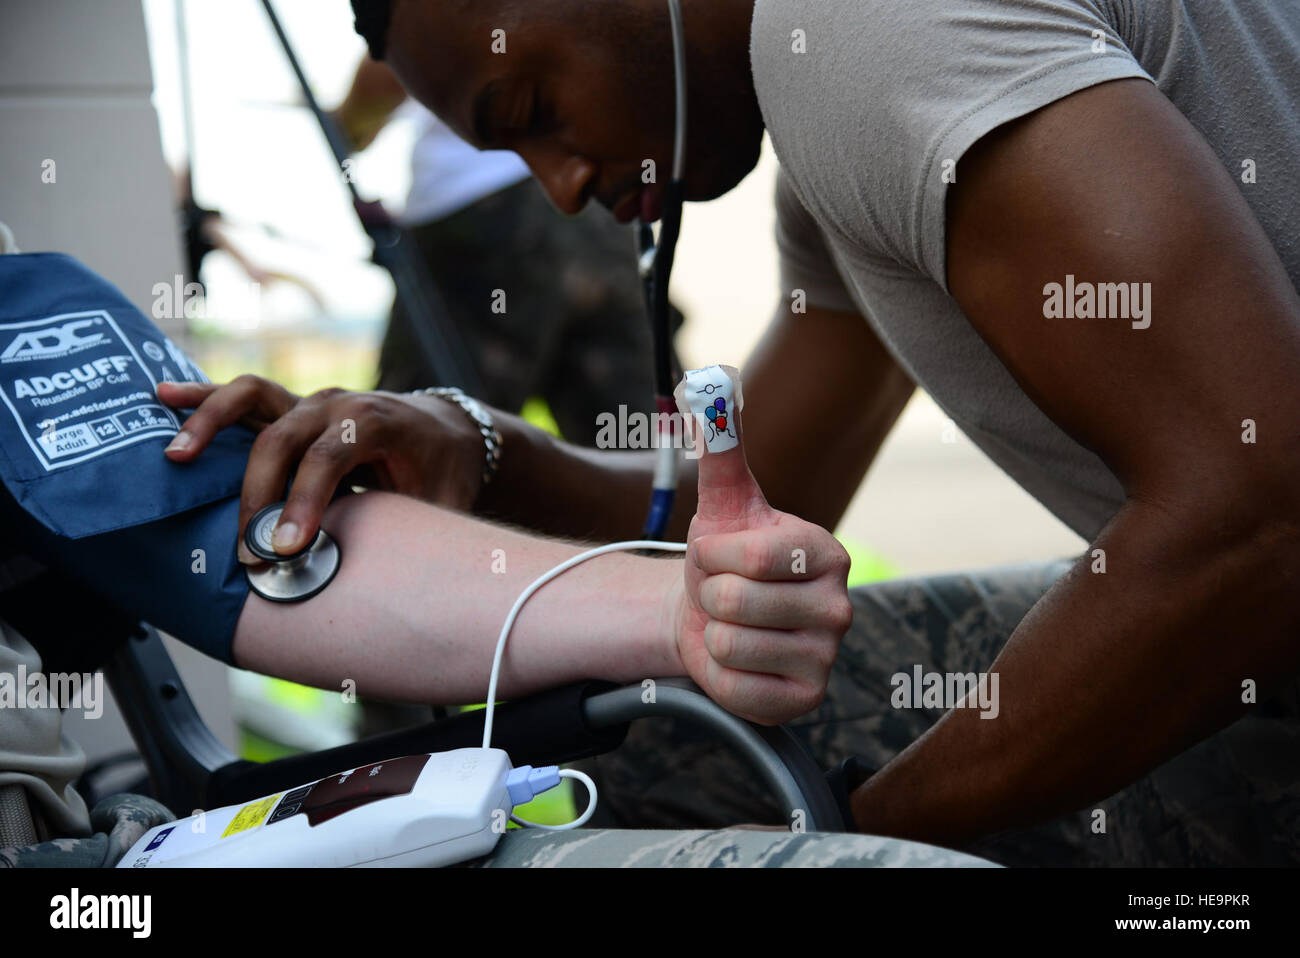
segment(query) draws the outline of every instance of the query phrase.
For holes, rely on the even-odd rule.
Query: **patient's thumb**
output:
[[[732,367],[715,365],[687,372],[675,393],[679,408],[694,424],[695,449],[699,457],[697,519],[730,523],[771,512],[762,492],[748,467],[743,446],[740,417],[743,398],[739,373]]]

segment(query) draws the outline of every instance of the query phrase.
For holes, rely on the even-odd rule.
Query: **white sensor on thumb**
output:
[[[681,414],[695,424],[695,445],[697,453],[721,453],[739,446],[738,415],[744,404],[739,371],[732,366],[712,365],[700,369],[688,370],[673,393]]]

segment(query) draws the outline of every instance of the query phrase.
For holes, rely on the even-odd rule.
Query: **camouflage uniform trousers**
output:
[[[687,831],[681,830],[582,829],[556,833],[521,830],[509,830],[491,856],[469,864],[473,867],[507,868],[520,867],[615,867],[748,868],[993,867],[989,862],[966,854],[919,843],[862,835],[777,832],[736,829]]]
[[[617,415],[621,403],[631,412],[653,413],[652,342],[636,265],[635,232],[598,209],[590,208],[574,218],[557,212],[535,180],[531,178],[491,195],[446,218],[413,228],[412,235],[448,310],[450,322],[464,340],[485,388],[477,398],[508,412],[518,412],[529,397],[545,398],[565,439],[580,445],[595,445],[597,416],[604,411]],[[420,352],[410,319],[400,303],[395,304],[381,351],[378,388],[401,392],[437,384]],[[497,289],[505,293],[505,311],[492,309]]]
[[[102,799],[90,812],[92,835],[88,837],[60,838],[26,846],[0,848],[0,867],[36,867],[113,868],[126,852],[151,828],[175,819],[170,811],[152,798],[131,794],[119,794]]]
[[[1258,705],[1253,713],[1179,755],[1121,791],[1085,809],[1034,828],[1005,832],[973,844],[967,851],[1005,865],[1241,865],[1300,865],[1300,682],[1282,699]],[[1057,562],[883,583],[850,590],[856,617],[834,668],[824,705],[788,726],[826,769],[855,754],[880,768],[940,718],[943,710],[893,708],[891,676],[921,666],[924,672],[977,673],[986,670],[1021,619],[1071,563]],[[688,725],[669,719],[643,719],[633,724],[627,742],[617,751],[582,764],[600,787],[600,806],[593,824],[631,828],[720,828],[743,822],[780,824],[784,814],[766,798],[761,782],[737,756]],[[1105,811],[1105,833],[1094,833],[1094,808]],[[558,843],[555,854],[574,858],[583,849]],[[546,840],[536,837],[534,859],[539,859]]]

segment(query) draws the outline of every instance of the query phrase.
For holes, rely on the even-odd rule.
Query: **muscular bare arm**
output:
[[[1256,681],[1261,701],[1295,675],[1300,660],[1300,301],[1277,255],[1233,182],[1199,134],[1153,85],[1134,80],[1109,83],[1075,94],[986,138],[968,155],[948,212],[949,282],[967,316],[1042,410],[1105,460],[1123,484],[1128,499],[1094,544],[1108,556],[1105,575],[1082,562],[1029,613],[992,667],[1000,675],[1000,715],[987,721],[975,709],[955,709],[854,794],[854,814],[862,830],[951,844],[1043,819],[1099,800],[1244,713],[1243,682]],[[1081,281],[1151,283],[1151,324],[1138,330],[1126,319],[1045,319],[1044,288],[1069,274]],[[1245,419],[1257,423],[1257,443],[1242,443]]]
[[[859,314],[811,308],[799,316],[782,309],[745,366],[746,423],[761,423],[762,429],[752,427],[748,451],[751,466],[772,505],[832,530],[837,526],[887,436],[915,389],[909,377],[893,360],[865,320]],[[835,416],[809,416],[810,410],[834,410]]]

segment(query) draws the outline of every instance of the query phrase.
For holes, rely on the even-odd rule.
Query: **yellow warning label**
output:
[[[281,793],[244,806],[236,814],[221,836],[223,838],[239,832],[253,828],[261,824],[281,797]]]

